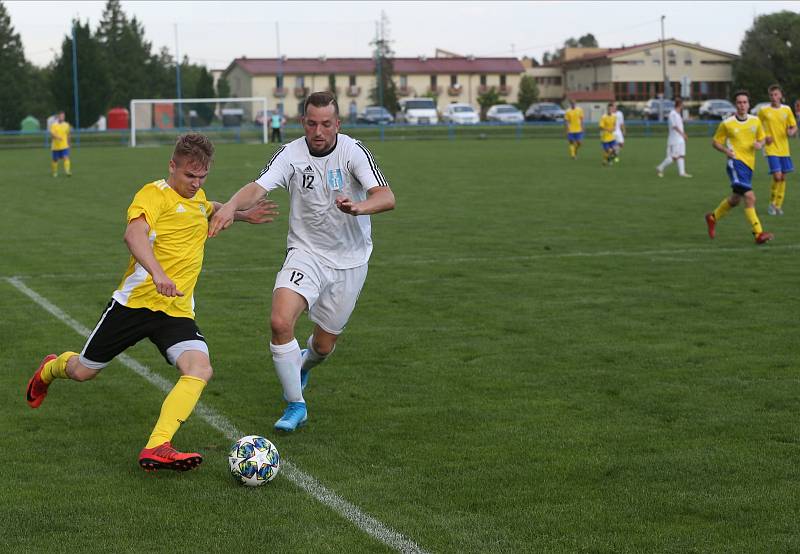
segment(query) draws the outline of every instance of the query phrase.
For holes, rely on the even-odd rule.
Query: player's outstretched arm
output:
[[[265,195],[265,191],[261,186],[254,182],[250,182],[234,194],[228,202],[223,205],[220,209],[215,211],[209,224],[208,237],[214,237],[221,231],[228,228],[233,222],[237,211],[250,209]]]
[[[717,150],[725,154],[731,159],[737,159],[734,151],[726,146],[720,143],[715,140],[712,140],[712,147]]]
[[[151,276],[158,293],[168,297],[183,296],[184,294],[166,274],[154,254],[149,239],[150,226],[143,214],[137,218],[129,222],[124,235],[124,239],[129,250],[137,261]]]
[[[261,198],[255,205],[248,209],[236,211],[234,215],[234,221],[242,221],[247,223],[256,224],[269,223],[274,221],[274,216],[279,215],[278,207],[277,203],[267,198]],[[211,201],[214,207],[214,211],[211,216],[223,207],[222,203],[215,201]]]
[[[388,186],[370,188],[367,192],[367,199],[360,202],[354,202],[350,198],[342,196],[336,198],[336,207],[343,212],[354,216],[375,214],[394,209],[395,205],[395,198],[393,193]]]

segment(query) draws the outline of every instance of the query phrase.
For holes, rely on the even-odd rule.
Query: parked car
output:
[[[498,104],[490,107],[486,114],[486,120],[507,123],[519,123],[524,121],[524,116],[521,111],[514,106],[509,104]]]
[[[646,119],[657,120],[659,117],[659,111],[661,110],[662,115],[665,119],[674,107],[674,101],[667,99],[649,99],[647,102],[642,112],[643,117]]]
[[[709,119],[724,119],[736,112],[735,106],[727,100],[721,99],[712,99],[710,100],[706,100],[699,108],[698,113],[700,118]]]
[[[758,115],[758,113],[762,108],[770,105],[772,103],[768,102],[762,102],[757,104],[750,110],[750,114],[754,115]]]
[[[541,103],[535,103],[529,106],[525,113],[525,119],[528,121],[564,121],[565,112],[558,104],[546,102]]]
[[[394,119],[391,113],[384,106],[367,106],[364,111],[358,115],[357,119],[358,123],[373,124],[388,124],[393,123]]]
[[[410,98],[399,100],[401,111],[400,119],[405,122],[412,125],[421,124],[434,124],[438,123],[438,114],[435,101],[432,98],[422,97]]]
[[[445,109],[442,115],[442,121],[457,124],[475,124],[479,123],[479,116],[471,105],[464,103],[450,103]]]

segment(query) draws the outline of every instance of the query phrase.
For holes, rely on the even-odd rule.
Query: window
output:
[[[721,60],[701,60],[700,64],[705,65],[730,65],[731,61]]]
[[[408,79],[407,75],[400,75],[399,78],[399,86],[404,89],[407,88],[408,84]]]
[[[284,84],[284,76],[280,74],[276,76],[276,88],[283,88]]]
[[[654,65],[660,65],[661,63],[661,62],[660,58],[653,58],[652,62],[653,62]]]
[[[457,77],[457,75],[450,75],[450,86],[453,87],[457,86],[458,82]]]
[[[350,75],[349,78],[349,86],[354,87],[352,86],[356,86],[356,76],[354,75]]]
[[[557,77],[553,77],[553,84],[557,86],[561,86],[562,82],[562,77],[560,76],[555,76]]]
[[[670,58],[668,61],[668,65],[676,65],[676,60],[674,58]]]
[[[301,75],[296,77],[296,88],[304,88],[304,76]]]
[[[700,85],[700,94],[703,95],[708,95],[710,87],[708,82],[701,82]]]
[[[431,75],[430,78],[430,87],[433,88],[437,87],[437,75]]]
[[[686,58],[684,61],[684,65],[692,65],[693,62],[692,61],[690,58]]]
[[[487,82],[487,76],[485,75],[480,75],[480,85],[482,86],[486,86]]]
[[[502,87],[506,86],[506,75],[500,75],[500,86]]]

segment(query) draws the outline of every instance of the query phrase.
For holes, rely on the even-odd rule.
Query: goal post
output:
[[[130,103],[130,146],[135,147],[142,142],[142,136],[164,136],[165,132],[195,129],[222,137],[234,137],[237,142],[245,138],[256,139],[263,143],[268,143],[268,106],[266,97],[246,97],[244,98],[193,98],[171,99],[132,99]]]

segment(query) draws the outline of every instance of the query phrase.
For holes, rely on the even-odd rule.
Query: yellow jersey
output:
[[[54,122],[50,128],[51,138],[51,150],[55,151],[62,150],[69,148],[70,124],[66,122]]]
[[[743,121],[737,119],[736,115],[732,115],[720,123],[713,137],[714,142],[727,146],[733,150],[737,159],[746,164],[751,170],[755,170],[755,153],[754,142],[763,140],[766,136],[761,121],[757,117],[750,115]]]
[[[610,142],[614,140],[614,131],[616,127],[616,117],[612,114],[606,114],[601,117],[599,124],[601,131],[601,142]]]
[[[795,116],[791,109],[786,105],[782,105],[778,108],[774,108],[770,105],[763,108],[758,112],[758,117],[764,128],[766,135],[772,137],[773,143],[765,146],[765,155],[786,157],[790,156],[789,144],[787,131],[789,127],[797,126]]]
[[[584,114],[582,108],[576,107],[577,108],[565,110],[565,119],[568,125],[567,133],[575,133],[583,131],[583,120]]]
[[[112,295],[117,302],[131,308],[147,308],[153,311],[161,311],[171,316],[194,318],[194,304],[193,293],[202,267],[204,248],[208,230],[208,219],[213,211],[213,204],[206,199],[204,191],[200,189],[191,200],[181,196],[162,179],[143,186],[135,196],[127,211],[128,223],[144,214],[150,228],[149,239],[156,259],[184,296],[166,297],[156,291],[151,275],[131,256],[128,267],[117,290]]]

